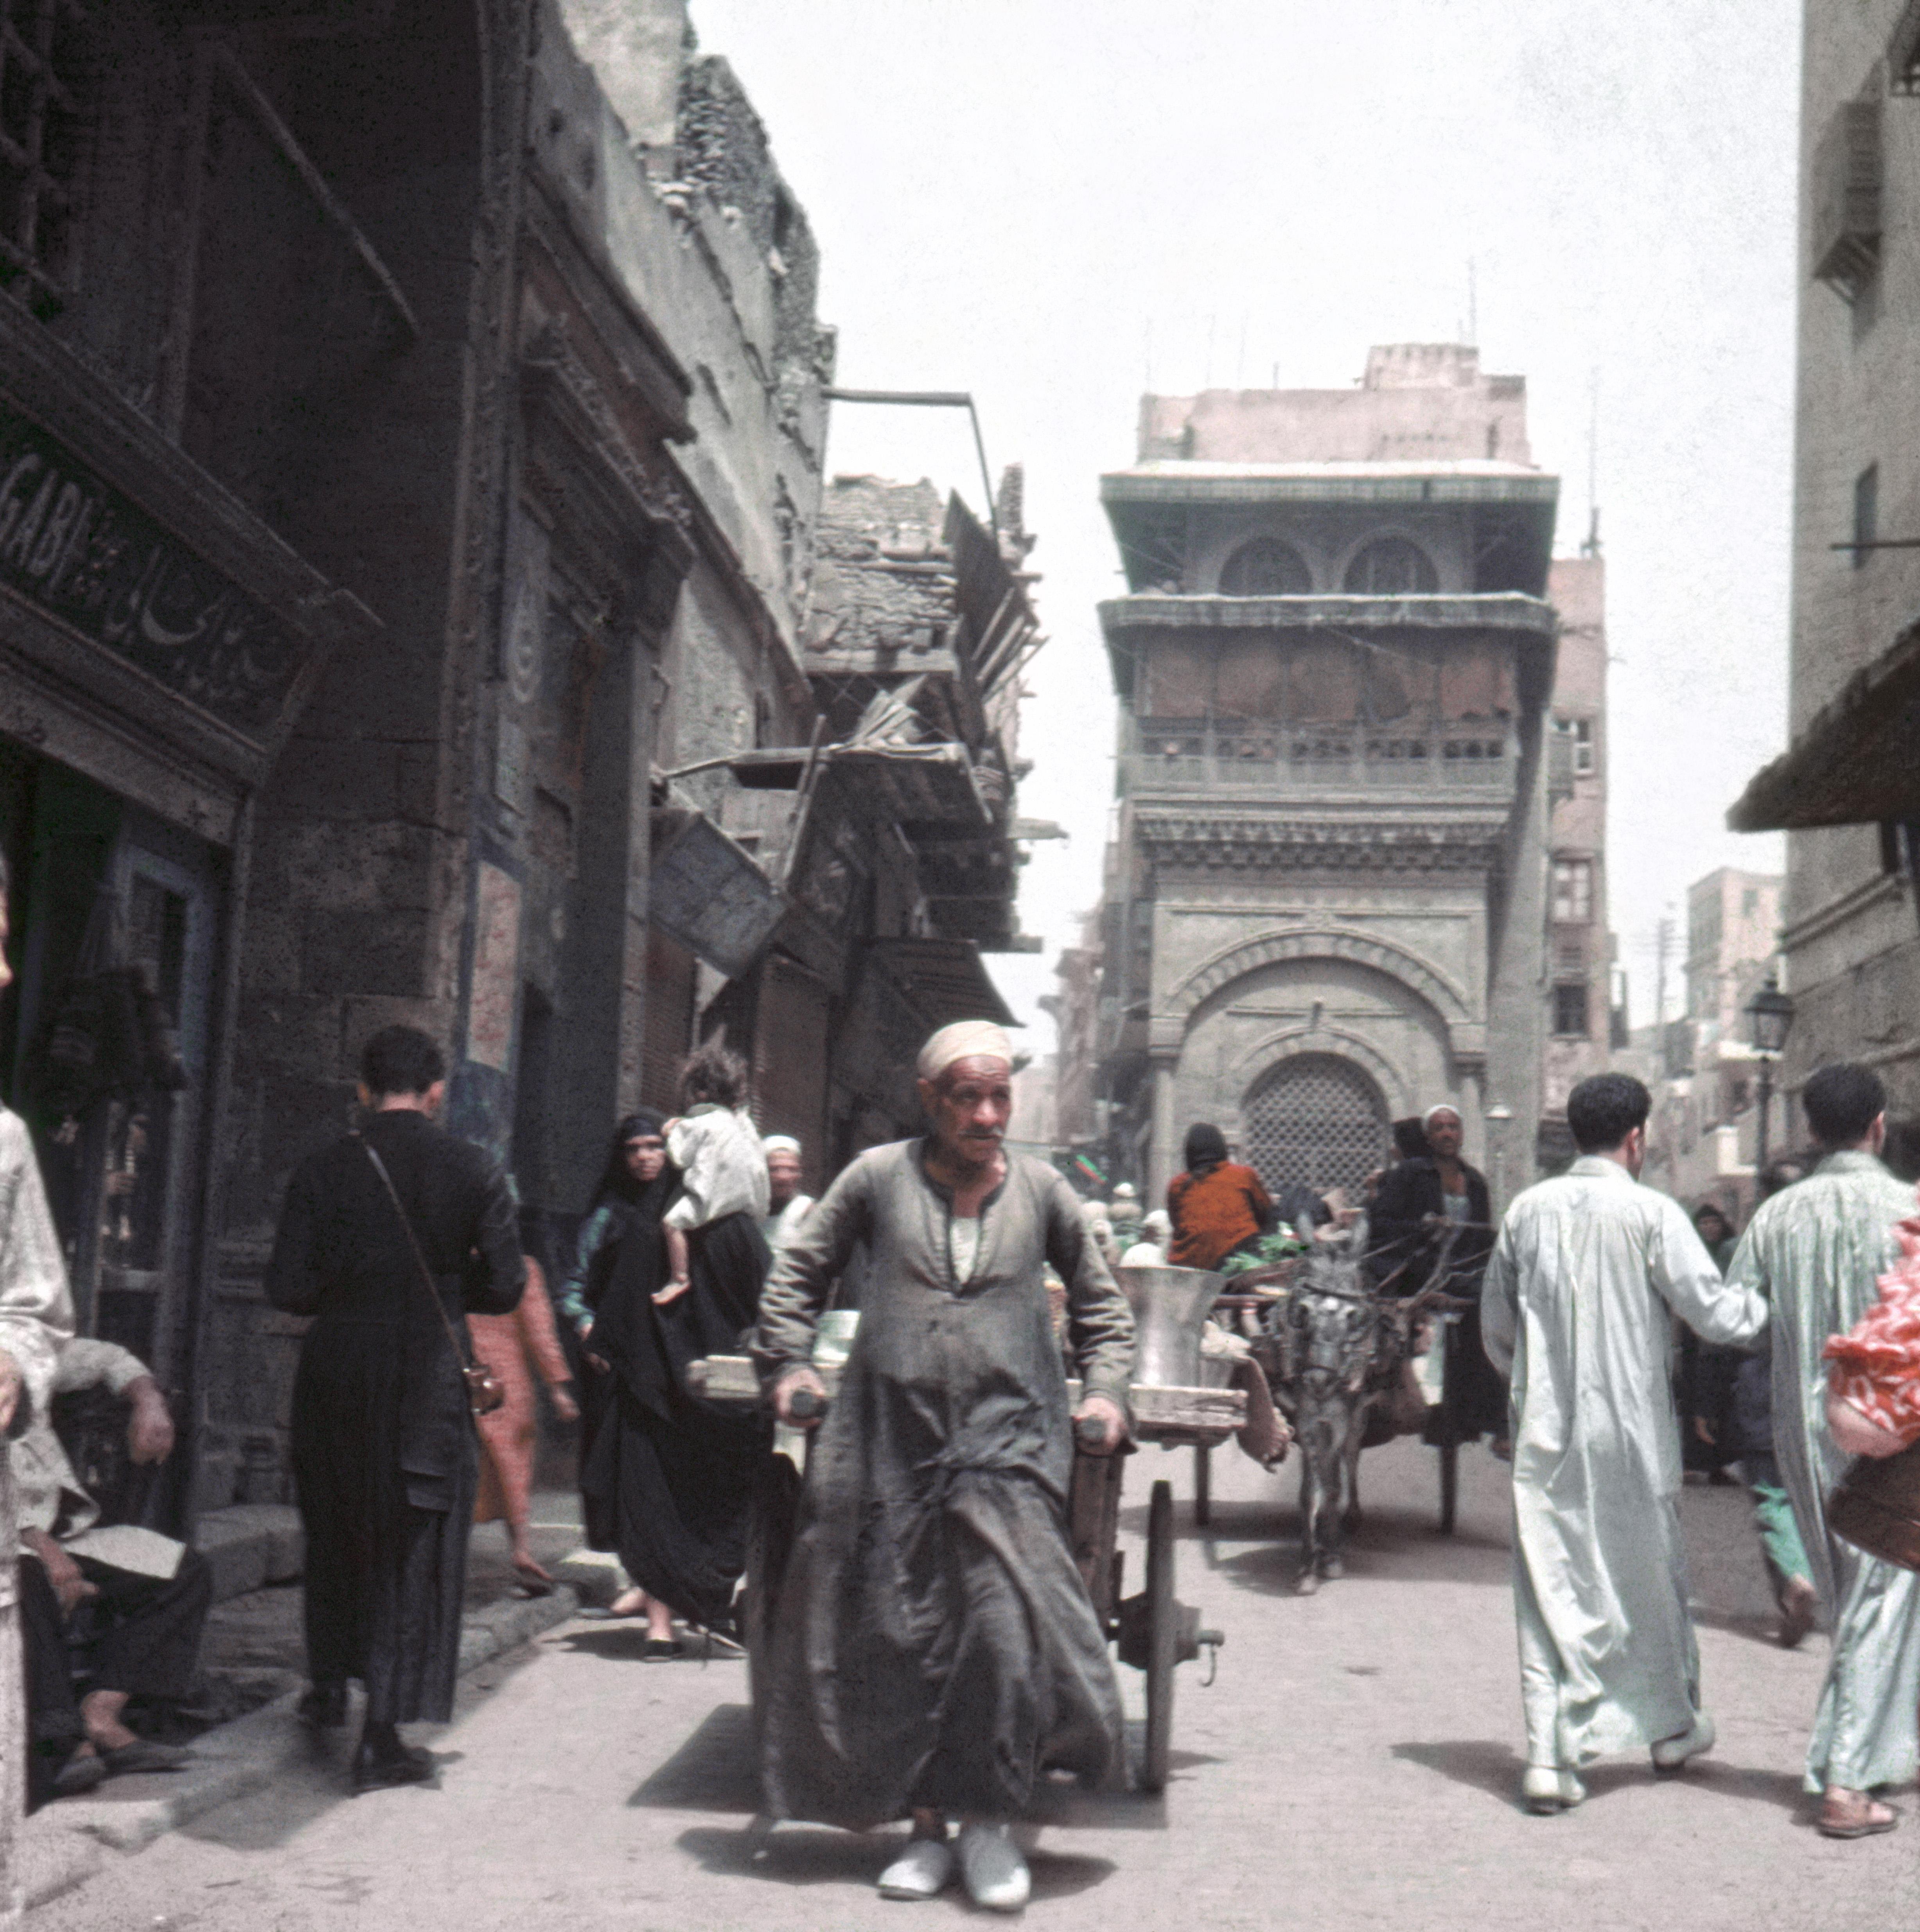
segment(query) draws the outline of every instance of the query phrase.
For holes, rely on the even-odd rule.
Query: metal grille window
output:
[[[1361,1182],[1384,1158],[1388,1124],[1384,1105],[1372,1079],[1352,1062],[1331,1054],[1310,1054],[1287,1060],[1260,1082],[1249,1096],[1244,1111],[1246,1158],[1270,1191],[1301,1183],[1321,1192],[1341,1186],[1357,1201]]]
[[[0,0],[0,284],[26,283],[28,301],[42,313],[51,313],[71,289],[76,190],[82,127],[80,88],[86,64],[82,42],[89,16],[78,0]]]
[[[1258,538],[1242,545],[1230,556],[1222,572],[1220,590],[1222,595],[1240,596],[1310,595],[1313,587],[1310,572],[1299,553],[1288,544],[1274,538]]]

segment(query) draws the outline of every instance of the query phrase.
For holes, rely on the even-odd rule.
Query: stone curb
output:
[[[292,1688],[264,1707],[206,1732],[194,1742],[191,1768],[146,1780],[156,1795],[132,1799],[76,1798],[62,1801],[27,1820],[20,1844],[28,1905],[38,1906],[81,1884],[100,1868],[106,1849],[124,1854],[139,1852],[159,1837],[268,1783],[311,1748],[309,1736],[295,1713],[300,1692]],[[463,1676],[576,1615],[580,1601],[572,1588],[562,1586],[547,1598],[503,1599],[472,1612],[464,1621],[458,1669]]]

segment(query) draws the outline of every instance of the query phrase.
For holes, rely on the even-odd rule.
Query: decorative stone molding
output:
[[[1133,820],[1138,843],[1156,863],[1208,870],[1294,871],[1311,869],[1376,872],[1492,872],[1502,863],[1508,828],[1506,814],[1410,820],[1378,818],[1313,820],[1217,812],[1140,810]]]
[[[1465,992],[1437,965],[1400,943],[1357,928],[1328,924],[1293,926],[1233,944],[1216,954],[1178,983],[1164,1003],[1161,1013],[1184,1027],[1203,1001],[1235,981],[1265,966],[1304,959],[1340,958],[1367,966],[1408,986],[1438,1014],[1451,1033],[1457,1027],[1472,1028],[1484,1037],[1484,1023]],[[1156,1029],[1163,1023],[1160,1015],[1152,1022]]]

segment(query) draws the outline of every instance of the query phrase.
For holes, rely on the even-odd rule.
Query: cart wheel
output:
[[[757,1753],[764,1719],[773,1632],[781,1588],[794,1538],[801,1486],[800,1475],[785,1456],[767,1450],[755,1472],[749,1506],[740,1626],[747,1654],[748,1688]]]
[[[1210,1523],[1210,1447],[1203,1444],[1196,1446],[1194,1450],[1194,1496],[1193,1516],[1196,1525],[1204,1527]]]
[[[1440,1490],[1439,1534],[1453,1535],[1456,1526],[1458,1481],[1459,1442],[1449,1430],[1444,1436],[1438,1447]]]
[[[1164,1790],[1169,1773],[1170,1742],[1175,1670],[1178,1656],[1178,1611],[1174,1600],[1173,1509],[1171,1485],[1161,1480],[1154,1484],[1150,1496],[1148,1532],[1146,1594],[1148,1617],[1148,1656],[1146,1670],[1147,1718],[1145,1750],[1139,1780],[1142,1790],[1155,1794]]]

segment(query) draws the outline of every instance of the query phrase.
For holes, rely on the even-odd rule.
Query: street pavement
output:
[[[1179,1592],[1227,1635],[1211,1688],[1200,1664],[1180,1672],[1172,1784],[1162,1800],[1058,1792],[1034,1858],[1033,1924],[1127,1932],[1472,1928],[1475,1932],[1849,1931],[1920,1925],[1920,1816],[1887,1838],[1847,1845],[1820,1839],[1798,1786],[1805,1728],[1825,1663],[1824,1640],[1780,1651],[1741,1491],[1689,1488],[1682,1500],[1695,1571],[1706,1698],[1720,1729],[1718,1750],[1684,1778],[1655,1782],[1643,1759],[1595,1767],[1584,1808],[1541,1820],[1516,1808],[1521,1732],[1508,1565],[1506,1472],[1480,1448],[1464,1451],[1460,1533],[1437,1536],[1433,1454],[1403,1442],[1366,1455],[1360,1484],[1368,1513],[1344,1579],[1298,1598],[1293,1469],[1268,1478],[1230,1450],[1215,1454],[1213,1526],[1191,1525],[1191,1455],[1148,1449],[1130,1465],[1122,1529],[1134,1589],[1150,1481],[1170,1477],[1181,1500]],[[344,1745],[262,1792],[208,1814],[30,1916],[30,1931],[490,1932],[496,1927],[640,1932],[846,1932],[974,1914],[957,1895],[916,1906],[880,1901],[872,1885],[896,1832],[862,1836],[794,1825],[758,1833],[746,1669],[739,1661],[644,1665],[632,1628],[577,1621],[467,1680],[454,1724],[424,1738],[442,1761],[438,1788],[343,1796]],[[1130,1712],[1139,1715],[1140,1679],[1120,1670]]]

